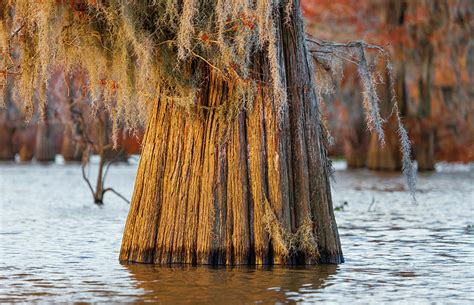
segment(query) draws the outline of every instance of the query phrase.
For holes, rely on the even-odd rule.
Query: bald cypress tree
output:
[[[131,209],[125,230],[120,258],[125,261],[163,263],[248,264],[342,262],[342,254],[331,202],[326,154],[322,142],[317,102],[313,86],[311,64],[307,54],[302,22],[298,4],[294,3],[286,13],[282,4],[268,5],[268,30],[272,33],[262,47],[249,51],[247,78],[256,85],[248,101],[245,96],[237,97],[241,80],[224,78],[218,70],[206,63],[198,62],[192,72],[198,70],[204,80],[200,85],[196,99],[197,113],[190,116],[183,113],[180,108],[170,102],[161,100],[151,108]]]
[[[153,263],[234,264],[286,264],[341,263],[343,257],[333,210],[329,181],[330,169],[326,153],[311,58],[309,54],[298,0],[244,0],[108,1],[86,0],[63,3],[56,1],[3,1],[1,9],[0,46],[6,60],[2,62],[5,73],[17,75],[15,88],[24,101],[26,114],[35,107],[34,96],[39,96],[40,110],[45,101],[45,87],[52,67],[60,65],[67,73],[79,69],[88,75],[87,90],[93,102],[105,104],[116,127],[122,122],[132,129],[146,120],[147,127],[132,201],[123,237],[120,260],[124,262]],[[10,65],[9,59],[19,64]]]

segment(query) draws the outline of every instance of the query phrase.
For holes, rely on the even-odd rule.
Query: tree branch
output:
[[[85,167],[87,166],[88,162],[84,160],[86,159],[84,157],[83,160],[81,167],[83,179],[85,180],[93,196],[94,197],[95,197],[95,193],[93,188],[87,175],[86,176]]]
[[[129,204],[130,204],[130,201],[124,196],[118,192],[113,189],[114,188],[108,187],[110,188],[107,188],[103,190],[103,194],[104,194],[108,191],[110,191],[117,195],[119,197],[123,200]]]

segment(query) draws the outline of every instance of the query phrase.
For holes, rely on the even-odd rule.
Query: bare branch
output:
[[[130,204],[130,202],[126,197],[122,195],[118,192],[116,191],[112,188],[108,188],[104,189],[103,193],[104,195],[107,191],[111,191],[112,192],[122,199],[129,204]]]
[[[87,175],[86,174],[85,169],[88,164],[88,162],[84,156],[83,159],[81,167],[83,179],[85,180],[93,196],[95,197],[95,193],[90,181]]]

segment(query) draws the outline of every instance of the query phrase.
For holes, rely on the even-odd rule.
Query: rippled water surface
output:
[[[120,265],[117,259],[123,229],[129,206],[110,193],[106,195],[104,208],[95,206],[82,179],[79,165],[34,165],[0,164],[0,302],[12,301],[71,302],[131,302],[160,301],[167,303],[223,304],[326,301],[338,303],[355,302],[361,303],[398,302],[405,303],[428,302],[453,303],[474,303],[474,170],[472,166],[439,165],[436,173],[418,175],[418,204],[413,204],[405,190],[403,178],[397,174],[379,174],[364,170],[352,171],[344,170],[344,163],[337,163],[336,181],[333,185],[334,206],[339,206],[336,212],[346,263],[338,266],[320,266],[304,268],[259,268],[158,267],[147,265]],[[131,198],[136,165],[114,165],[106,183]]]

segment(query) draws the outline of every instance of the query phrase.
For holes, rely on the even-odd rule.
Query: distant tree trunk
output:
[[[28,162],[32,160],[34,156],[35,149],[36,133],[36,126],[32,125],[22,126],[16,129],[14,136],[15,150],[18,151],[19,157],[20,162]]]
[[[0,112],[0,161],[10,161],[14,160],[15,153],[13,147],[13,142],[12,142],[14,130],[9,126],[11,122],[8,122],[5,116]],[[6,112],[7,110],[3,110]]]
[[[367,148],[369,143],[370,135],[367,129],[367,125],[365,119],[364,109],[361,103],[354,102],[361,97],[360,88],[358,84],[359,80],[357,74],[357,68],[349,66],[344,72],[344,83],[341,92],[341,100],[344,100],[348,113],[343,132],[344,144],[343,143],[344,155],[348,168],[365,168],[367,161]]]
[[[77,140],[75,140],[74,128],[71,122],[67,122],[67,123],[63,125],[64,129],[63,136],[63,141],[61,147],[61,154],[65,161],[82,161],[82,156],[83,150],[80,144]]]
[[[389,84],[386,84],[385,89],[381,97],[381,110],[385,118],[386,117],[390,116],[384,128],[385,134],[385,144],[381,146],[377,136],[374,132],[371,136],[368,149],[367,162],[367,167],[372,170],[391,171],[399,171],[402,167],[402,159],[400,149],[397,118],[393,115],[390,115],[392,110],[392,94],[390,93]],[[398,106],[401,111],[401,114],[404,115],[406,102],[404,84],[405,70],[403,64],[400,64],[394,67],[398,69],[393,72],[398,74],[396,79],[400,80],[397,84],[396,91]]]
[[[401,159],[400,145],[399,143],[396,118],[392,117],[386,125],[385,134],[385,144],[381,146],[376,134],[372,134],[370,138],[370,143],[368,149],[367,168],[372,170],[389,171],[398,171],[402,168]]]
[[[69,88],[73,88],[69,93],[67,100],[67,107],[64,107],[63,113],[64,117],[63,125],[64,129],[63,134],[63,139],[61,147],[61,154],[66,161],[82,161],[82,157],[85,144],[80,134],[80,130],[79,123],[76,118],[77,114],[73,114],[74,102],[74,93],[76,89],[73,77],[69,76]]]
[[[15,154],[13,144],[13,140],[14,128],[12,127],[12,123],[8,116],[8,108],[0,111],[0,161],[10,161],[14,160]]]
[[[348,168],[362,168],[366,167],[368,151],[367,147],[369,142],[369,136],[367,132],[367,129],[362,112],[360,116],[354,115],[356,118],[349,121],[345,133],[344,154],[347,164]],[[363,111],[360,109],[356,109],[358,110]]]
[[[42,162],[50,162],[55,160],[55,154],[53,142],[52,132],[50,124],[46,121],[38,122],[36,134],[35,157],[37,161]]]
[[[414,154],[417,161],[418,169],[420,171],[430,171],[434,170],[435,160],[434,156],[435,148],[435,127],[433,123],[429,118],[422,118],[418,117],[407,121],[407,126],[409,126],[412,135],[412,139],[414,148]]]
[[[55,160],[55,153],[52,128],[49,121],[47,105],[42,106],[45,108],[40,115],[40,119],[37,125],[36,133],[35,156],[36,160],[40,162],[50,162]]]
[[[11,85],[9,80],[7,80],[7,87],[4,98],[5,102],[5,108],[0,109],[0,161],[10,161],[14,160],[15,152],[13,142],[13,137],[15,130],[15,123],[10,113],[12,111],[11,106],[12,108],[11,102],[12,94]]]
[[[430,171],[434,170],[435,158],[434,159],[435,137],[435,129],[430,122],[431,112],[431,104],[432,100],[431,96],[433,73],[433,63],[434,51],[428,40],[421,43],[423,46],[420,51],[421,57],[421,76],[419,80],[419,86],[420,98],[418,110],[418,122],[414,137],[421,139],[415,143],[414,149],[419,171]]]
[[[276,19],[278,56],[288,96],[288,106],[282,106],[274,99],[268,89],[260,88],[252,106],[241,111],[229,122],[212,110],[203,110],[201,115],[188,115],[180,108],[164,100],[155,103],[150,112],[135,188],[122,242],[120,260],[126,262],[153,263],[233,264],[286,264],[341,263],[343,258],[331,200],[326,152],[323,146],[316,97],[312,84],[313,74],[306,49],[302,17],[299,10],[299,1],[294,1],[294,7],[289,20],[283,20],[283,11]],[[199,105],[212,108],[230,103],[228,97],[232,95],[233,84],[225,81],[215,72],[207,70],[207,81],[202,87]],[[270,68],[263,55],[256,53],[253,59],[253,70],[263,75],[263,81],[270,82]]]

